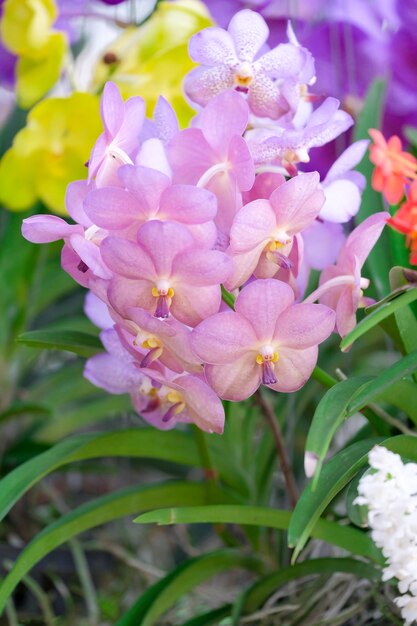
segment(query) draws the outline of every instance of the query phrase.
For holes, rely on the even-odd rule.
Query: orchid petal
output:
[[[22,235],[29,241],[33,243],[47,243],[57,241],[68,237],[73,234],[77,234],[84,235],[84,229],[79,225],[70,225],[64,220],[56,216],[50,215],[37,215],[24,219],[22,225]]]
[[[331,222],[344,223],[350,220],[359,210],[361,202],[361,194],[357,186],[349,180],[345,179],[336,179],[322,188],[325,194],[325,201],[320,211],[320,217]]]
[[[289,43],[284,44],[280,44],[260,57],[254,64],[255,71],[261,70],[266,73],[272,78],[281,79],[293,77],[299,74],[305,62],[305,56],[301,47]]]
[[[146,217],[143,212],[140,204],[132,194],[125,190],[119,187],[103,187],[92,191],[87,195],[84,205],[86,213],[93,223],[102,228],[110,230],[121,230],[138,220],[145,221]]]
[[[67,187],[65,198],[65,205],[70,216],[73,220],[86,228],[90,227],[93,224],[86,214],[84,208],[84,201],[91,189],[86,180],[79,180],[70,183]]]
[[[237,359],[244,355],[252,345],[256,343],[257,339],[256,335],[251,325],[244,317],[232,311],[228,310],[217,314],[205,319],[193,330],[191,338],[191,344],[193,349],[200,358],[207,363],[216,364],[232,363]]]
[[[280,95],[280,91],[276,82],[266,74],[262,73],[258,73],[255,78],[249,89],[248,102],[252,112],[259,117],[268,117],[275,120],[279,118],[288,111],[288,107],[286,103]]]
[[[275,368],[274,372],[278,382],[268,386],[273,390],[286,393],[297,391],[307,382],[317,362],[318,350],[317,345],[303,350],[292,349],[285,347],[280,351],[278,360],[275,364]]]
[[[147,251],[131,241],[115,237],[108,237],[101,243],[101,251],[103,259],[106,264],[113,271],[128,278],[140,278],[153,281],[156,277],[156,269],[152,260]]]
[[[122,125],[125,111],[125,106],[118,88],[115,83],[109,81],[104,85],[103,93],[100,104],[101,115],[106,133],[112,137],[116,135]]]
[[[277,226],[281,228],[290,235],[294,234],[301,231],[308,226],[311,225],[319,213],[324,201],[325,197],[322,190],[318,188],[319,176],[317,172],[312,172],[299,175],[289,180],[274,191],[270,197],[270,202],[277,216]]]
[[[269,29],[265,21],[259,13],[247,9],[240,11],[234,15],[228,26],[228,31],[233,39],[235,50],[240,61],[252,62],[255,56],[267,40],[269,33]]]
[[[223,65],[218,65],[210,68],[199,67],[195,68],[189,72],[184,81],[184,90],[187,96],[194,102],[202,106],[207,105],[213,97],[228,89],[233,87],[234,83],[234,74],[232,69]]]
[[[213,220],[217,212],[217,200],[215,195],[205,189],[187,185],[177,184],[167,188],[163,194],[160,203],[160,209],[159,214],[166,218],[187,224],[201,224]]]
[[[232,38],[228,32],[221,28],[217,27],[210,27],[202,30],[191,37],[188,48],[189,55],[193,61],[202,65],[214,66],[217,65],[224,65],[229,66],[234,64],[238,61],[234,47]]]
[[[206,139],[213,149],[220,155],[224,154],[225,149],[234,135],[242,135],[247,126],[249,115],[248,105],[241,95],[234,91],[227,91],[220,94],[212,100],[209,103],[201,113],[201,128]]]
[[[256,247],[262,242],[266,245],[276,227],[276,216],[268,200],[256,200],[242,207],[236,214],[230,233],[230,248],[232,253],[240,253],[249,251]]]
[[[194,242],[191,234],[184,226],[173,222],[163,222],[152,220],[144,224],[139,230],[137,237],[137,241],[149,255],[153,262],[157,273],[159,277],[167,277],[171,275],[173,262],[176,255],[193,246]]]
[[[212,286],[196,287],[187,284],[177,284],[175,287],[175,295],[172,300],[170,311],[177,320],[189,326],[194,327],[207,317],[216,313],[219,309],[221,301],[221,293],[220,286],[216,285]]]
[[[318,304],[296,304],[288,308],[282,313],[277,321],[275,331],[275,339],[283,346],[296,349],[302,349],[309,348],[323,342],[329,336],[333,330],[335,325],[335,313],[328,307]]]
[[[193,248],[177,255],[173,263],[172,269],[177,281],[198,287],[209,286],[215,284],[219,285],[225,281],[231,273],[232,269],[232,264],[230,258],[223,252],[212,250],[201,250]]]
[[[352,255],[356,257],[359,263],[359,267],[362,267],[365,262],[367,257],[379,238],[386,223],[390,216],[388,212],[380,212],[370,216],[359,225],[355,229],[349,236],[344,248],[341,253],[338,261],[338,265],[343,266],[348,262],[348,256]]]
[[[280,281],[271,279],[259,279],[247,285],[239,294],[236,300],[235,307],[236,311],[251,323],[259,340],[270,342],[274,336],[276,323],[278,318],[285,309],[293,303],[294,299],[294,293],[290,286]]]
[[[198,427],[207,432],[214,432],[218,434],[222,434],[224,426],[225,415],[223,405],[215,392],[203,381],[195,376],[186,375],[175,378],[175,383],[180,387],[183,393],[187,409],[193,421]]]
[[[261,383],[262,370],[256,361],[256,352],[245,354],[232,363],[221,365],[207,365],[205,369],[206,377],[209,383],[222,399],[233,401],[242,401],[250,397],[259,387]]]
[[[169,187],[170,183],[169,177],[157,170],[151,168],[140,166],[125,165],[118,170],[118,176],[124,187],[135,196],[136,202],[141,208],[144,214],[151,217],[157,213],[161,197],[164,191]]]

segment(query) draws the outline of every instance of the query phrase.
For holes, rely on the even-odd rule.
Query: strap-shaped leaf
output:
[[[149,428],[140,428],[102,434],[91,433],[75,436],[65,440],[39,455],[16,468],[0,481],[0,521],[4,517],[13,505],[22,495],[42,478],[57,469],[70,463],[90,459],[108,456],[112,457],[152,458],[192,466],[200,467],[201,463],[194,440],[185,433],[177,431],[164,432]]]
[[[103,348],[99,338],[93,335],[83,332],[71,330],[51,330],[37,330],[25,332],[18,337],[18,342],[25,345],[36,348],[68,351],[87,358],[92,356],[103,350]]]
[[[243,525],[268,527],[283,530],[287,530],[290,524],[292,512],[263,507],[236,505],[211,505],[202,507],[188,507],[151,511],[140,516],[133,521],[137,523],[156,523],[160,525],[199,523],[229,523]],[[347,550],[352,553],[368,558],[379,563],[381,559],[380,553],[372,541],[366,534],[355,528],[344,526],[325,520],[316,519],[310,534],[314,537]]]

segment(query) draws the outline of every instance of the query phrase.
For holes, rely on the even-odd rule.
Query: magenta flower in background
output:
[[[282,183],[270,195],[269,200],[263,199],[255,200],[244,206],[237,213],[230,232],[230,244],[228,252],[234,262],[234,272],[225,284],[230,291],[244,284],[252,274],[259,278],[273,278],[282,268],[287,270],[294,266],[297,275],[298,259],[290,259],[295,236],[313,223],[324,203],[324,195],[319,186],[319,175],[315,172],[300,175],[285,182],[282,176]],[[301,249],[297,246],[297,256]]]
[[[289,104],[281,94],[279,81],[287,79],[302,83],[308,83],[314,76],[304,72],[306,66],[311,67],[310,56],[307,50],[289,43],[279,45],[272,50],[264,52],[269,30],[265,21],[259,14],[249,10],[243,10],[233,16],[227,31],[217,27],[207,28],[192,37],[189,46],[189,53],[193,61],[200,63],[201,67],[193,69],[185,80],[185,92],[191,100],[205,107],[214,96],[228,89],[234,89],[247,95],[247,101],[252,112],[257,116],[278,119],[290,110]]]
[[[133,97],[124,102],[116,85],[111,82],[106,82],[101,100],[101,115],[104,127],[104,132],[98,139],[92,151],[89,162],[89,182],[94,178],[97,186],[118,185],[117,170],[121,164],[133,163],[133,159],[138,148],[139,137],[145,117],[145,103],[141,97]]]
[[[220,284],[226,280],[231,270],[231,263],[227,256],[222,252],[196,247],[195,240],[185,227],[171,222],[150,221],[143,225],[138,232],[137,243],[116,237],[106,237],[101,246],[102,255],[106,264],[117,276],[111,280],[108,294],[110,302],[119,314],[124,316],[128,307],[139,307],[160,318],[168,318],[170,314],[179,321],[190,326],[194,326],[206,317],[218,311],[221,299]]]
[[[290,286],[275,279],[255,280],[246,286],[237,297],[234,311],[221,312],[205,320],[194,329],[192,336],[192,345],[197,354],[208,364],[205,368],[207,380],[220,397],[238,402],[249,397],[263,384],[276,391],[292,392],[303,386],[308,379],[317,361],[317,345],[326,339],[334,329],[335,315],[331,309],[322,305],[294,304],[294,293]]]
[[[307,297],[305,302],[313,302],[318,299],[322,303],[332,308],[336,313],[336,330],[343,337],[351,331],[356,325],[356,311],[360,306],[364,306],[371,301],[363,298],[363,290],[369,286],[369,279],[361,277],[361,270],[370,252],[376,243],[390,215],[386,212],[379,212],[369,217],[356,228],[349,236],[339,255],[336,265],[325,268],[320,277],[319,288]]]

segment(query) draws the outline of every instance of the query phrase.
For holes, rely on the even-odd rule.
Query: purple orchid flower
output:
[[[217,233],[213,220],[217,211],[217,201],[214,194],[204,189],[182,184],[171,185],[171,180],[163,173],[153,169],[139,166],[127,165],[119,168],[118,175],[123,187],[109,187],[94,189],[86,197],[84,204],[85,212],[96,225],[111,232],[124,231],[126,235],[134,239],[140,226],[150,220],[156,219],[160,221],[174,221],[185,225],[193,235],[197,243],[208,248],[212,247],[216,239]]]
[[[148,375],[157,389],[155,403],[151,410],[142,411],[142,417],[159,428],[171,428],[178,422],[193,423],[199,428],[209,433],[223,434],[225,415],[222,403],[215,392],[199,377],[188,374],[174,376],[167,369],[163,372],[144,368],[143,372]]]
[[[208,364],[205,369],[207,380],[220,397],[238,402],[249,397],[263,384],[276,391],[293,392],[303,386],[308,379],[317,361],[317,345],[326,339],[334,328],[335,316],[332,310],[322,305],[294,304],[294,291],[286,284],[274,279],[265,279],[251,282],[239,293],[235,305],[236,311],[221,312],[205,320],[194,329],[192,336],[192,345],[197,354]]]
[[[322,146],[331,141],[352,126],[353,120],[349,114],[339,109],[340,102],[334,98],[327,98],[324,102],[312,113],[304,127],[296,129],[277,127],[274,131],[270,130],[270,136],[262,141],[255,138],[248,142],[253,157],[256,164],[270,163],[278,159],[286,170],[292,175],[296,174],[295,164],[299,162],[307,163],[309,159],[309,149]]]
[[[247,9],[239,12],[232,18],[227,31],[217,27],[212,27],[205,29],[191,38],[189,46],[189,53],[193,61],[200,63],[201,67],[192,70],[185,81],[185,92],[191,100],[204,107],[214,96],[228,89],[234,89],[247,95],[247,101],[252,112],[257,116],[278,119],[289,111],[288,103],[281,94],[279,81],[291,78],[298,80],[301,76],[309,58],[309,53],[301,47],[288,43],[279,45],[275,48],[262,54],[269,32],[266,22],[259,14]],[[314,76],[303,76],[302,82],[310,80]]]
[[[249,190],[253,185],[255,173],[252,159],[245,141],[242,137],[248,123],[248,106],[235,92],[226,92],[213,99],[202,112],[199,120],[200,128],[186,129],[175,136],[167,145],[168,155],[173,173],[173,182],[192,184],[205,188],[216,194],[218,201],[218,210],[215,220],[217,226],[223,233],[228,233],[237,207],[241,204],[241,192]]]
[[[333,309],[336,313],[336,330],[343,337],[351,331],[356,325],[356,312],[359,307],[367,305],[370,301],[363,297],[363,290],[369,286],[370,282],[367,278],[361,277],[361,270],[370,252],[376,243],[390,215],[386,212],[379,212],[364,220],[349,236],[338,257],[337,264],[326,268],[321,275],[318,289],[308,296],[304,302],[308,304],[317,300]]]
[[[101,100],[101,115],[104,127],[104,131],[97,141],[92,151],[89,162],[89,183],[94,178],[97,186],[118,185],[117,170],[121,164],[133,164],[133,159],[138,148],[139,137],[145,116],[145,103],[141,97],[133,97],[124,102],[116,85],[111,82],[106,82]]]
[[[259,278],[272,278],[281,269],[288,270],[292,267],[297,270],[301,242],[297,242],[296,258],[289,258],[293,249],[295,237],[314,222],[324,202],[324,194],[319,188],[319,176],[317,172],[299,175],[280,185],[273,191],[268,200],[256,200],[244,206],[237,213],[230,232],[230,245],[228,252],[234,261],[234,272],[225,284],[230,291],[244,284],[252,274]]]
[[[124,317],[128,307],[139,307],[159,318],[168,318],[170,314],[179,321],[190,326],[194,326],[206,317],[218,311],[221,299],[220,284],[224,282],[231,271],[231,262],[223,252],[198,248],[192,236],[184,226],[170,222],[150,221],[143,225],[138,232],[136,243],[115,237],[107,237],[100,247],[105,264],[117,275],[111,280],[108,294],[110,303]]]

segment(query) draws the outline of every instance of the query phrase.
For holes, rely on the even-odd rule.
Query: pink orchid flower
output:
[[[123,187],[109,187],[94,189],[85,197],[84,208],[86,213],[96,225],[108,231],[125,231],[128,236],[134,239],[140,226],[150,220],[171,221],[185,224],[199,244],[212,247],[216,239],[217,233],[213,220],[217,211],[217,201],[214,194],[204,189],[182,184],[172,185],[169,177],[157,170],[140,166],[127,165],[119,168],[118,175]]]
[[[179,321],[190,326],[194,326],[206,317],[218,311],[221,300],[220,284],[226,280],[231,270],[231,262],[224,253],[197,247],[192,236],[184,226],[171,222],[149,221],[141,227],[137,236],[137,243],[116,237],[107,237],[101,245],[101,253],[106,264],[116,275],[110,282],[108,293],[110,304],[124,317],[128,307],[139,307],[159,318],[168,318],[170,314]]]
[[[213,99],[202,112],[199,119],[200,128],[187,129],[177,134],[167,145],[168,158],[173,172],[173,182],[192,184],[212,191],[218,198],[218,210],[215,220],[217,226],[223,233],[228,233],[236,210],[241,204],[241,192],[249,190],[253,185],[255,173],[252,159],[245,141],[242,136],[248,121],[248,106],[235,92],[227,92]]]
[[[281,44],[263,54],[269,30],[265,20],[257,13],[247,9],[239,12],[232,18],[227,31],[217,27],[206,28],[192,37],[189,46],[189,54],[193,60],[202,66],[192,70],[185,80],[185,92],[191,100],[204,107],[214,96],[228,89],[234,89],[246,95],[251,111],[257,116],[277,119],[289,111],[289,105],[280,92],[280,83],[285,79],[297,80],[309,64],[310,54],[304,49],[291,43]],[[309,75],[306,80],[312,79],[314,75]]]
[[[336,330],[343,337],[349,333],[356,325],[356,312],[359,307],[366,306],[370,299],[363,298],[363,290],[369,286],[370,282],[367,278],[361,277],[361,270],[370,252],[376,243],[390,215],[386,212],[379,212],[369,217],[360,224],[349,236],[339,255],[336,265],[329,266],[321,273],[319,287],[304,300],[305,304],[317,300],[333,309],[336,313]]]
[[[199,428],[209,433],[223,434],[225,415],[222,403],[216,394],[207,383],[197,376],[188,374],[174,375],[167,370],[162,371],[144,368],[142,371],[151,379],[154,391],[154,403],[141,412],[142,417],[157,427],[164,429],[171,428],[179,422],[193,423]]]
[[[195,351],[207,364],[205,368],[207,380],[220,397],[238,402],[249,397],[263,384],[276,391],[293,392],[303,386],[310,376],[317,360],[318,345],[328,337],[334,328],[335,316],[332,310],[322,305],[294,304],[294,291],[286,284],[275,279],[262,279],[248,284],[238,295],[234,311],[221,312],[205,320],[194,329],[192,336],[192,345]]]
[[[275,276],[281,268],[285,270],[294,268],[296,277],[299,263],[301,259],[301,251],[302,241],[296,236],[313,223],[319,212],[324,201],[324,194],[319,188],[319,176],[317,172],[301,174],[286,182],[281,178],[282,183],[273,191],[268,200],[264,199],[254,200],[240,209],[236,215],[230,233],[230,246],[228,251],[234,263],[234,272],[225,285],[230,291],[244,284],[252,274],[259,278],[269,278]]]
[[[104,131],[97,140],[89,160],[89,171],[88,182],[95,178],[95,182],[98,187],[118,184],[117,170],[120,165],[128,163],[132,164],[138,146],[140,133],[145,117],[145,103],[141,97],[133,97],[124,102],[116,85],[111,82],[107,82],[104,87],[101,103],[101,115],[104,127]]]

